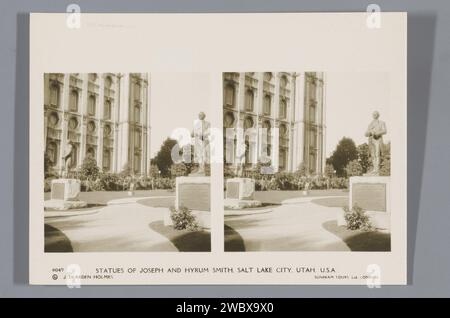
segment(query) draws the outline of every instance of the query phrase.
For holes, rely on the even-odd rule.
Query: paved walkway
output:
[[[70,241],[74,252],[134,252],[157,251],[178,251],[176,247],[165,237],[149,228],[149,224],[155,221],[161,221],[167,208],[154,208],[142,205],[136,202],[144,199],[163,198],[159,196],[157,197],[133,197],[114,200],[108,202],[108,206],[102,208],[96,213],[74,216],[46,218],[45,223],[56,228],[64,233]]]
[[[246,251],[349,251],[348,246],[339,238],[322,227],[323,223],[330,220],[335,220],[338,213],[343,210],[340,208],[324,207],[311,202],[313,200],[325,198],[329,198],[329,196],[303,197],[283,201],[281,206],[274,208],[272,212],[263,214],[231,217],[225,217],[225,224],[237,231],[243,239]]]

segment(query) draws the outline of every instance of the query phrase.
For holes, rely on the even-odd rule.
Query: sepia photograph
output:
[[[30,18],[30,41],[29,204],[29,280],[31,284],[74,285],[73,281],[89,285],[155,285],[216,284],[281,285],[308,284],[327,285],[406,284],[407,190],[406,13],[383,13],[383,27],[375,30],[367,21],[365,12],[333,14],[307,13],[223,14],[83,14],[83,27],[75,31],[64,27],[64,14],[32,14]],[[255,41],[248,41],[248,25],[258,29]],[[66,39],[66,45],[54,46],[54,38]],[[93,48],[88,55],[81,48]],[[274,45],[266,45],[269,37]]]
[[[44,130],[45,149],[44,158],[44,183],[45,253],[89,252],[206,252],[211,250],[210,231],[209,123],[206,118],[209,102],[209,75],[205,73],[45,73],[44,78]]]
[[[390,251],[390,128],[389,78],[387,73],[367,72],[356,73],[310,72],[242,72],[238,73],[223,73],[224,177],[225,251]]]

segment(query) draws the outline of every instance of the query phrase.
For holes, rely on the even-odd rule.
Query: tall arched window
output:
[[[279,103],[279,118],[281,119],[285,119],[287,116],[287,104],[285,100],[283,98]]]
[[[244,121],[244,127],[245,131],[247,129],[253,128],[254,124],[254,122],[252,118],[250,117],[246,117]]]
[[[140,83],[134,83],[134,100],[137,101],[141,101],[141,87]]]
[[[136,174],[140,173],[141,169],[140,170],[141,166],[140,168],[141,162],[141,157],[139,153],[135,153],[134,158],[134,171]]]
[[[54,107],[59,107],[59,100],[60,92],[59,85],[55,83],[52,83],[50,86],[50,105]]]
[[[265,72],[264,75],[264,80],[270,82],[272,79],[272,73],[270,72]]]
[[[95,159],[95,149],[93,147],[89,147],[86,152],[86,157],[88,157],[92,159]]]
[[[225,105],[229,107],[234,107],[235,103],[235,90],[233,85],[232,84],[228,84],[225,88]]]
[[[288,84],[288,80],[286,76],[287,75],[283,75],[282,77],[281,75],[280,82],[280,87],[283,88],[287,88]]]
[[[72,149],[71,160],[72,158],[71,168],[76,167],[77,165],[78,149],[77,145],[72,145]]]
[[[95,95],[90,95],[88,99],[88,115],[93,116],[95,116],[96,110],[96,100]]]
[[[270,115],[271,113],[271,97],[270,95],[266,95],[264,96],[263,105],[263,113],[266,115]]]
[[[104,171],[108,171],[110,170],[111,162],[111,154],[109,150],[105,149],[103,153],[103,169]]]
[[[47,145],[46,154],[49,160],[50,160],[50,164],[51,166],[55,166],[57,164],[58,158],[58,154],[57,149],[58,151],[57,144],[54,142],[49,142]]]
[[[107,76],[104,81],[105,88],[110,89],[112,85],[113,82],[111,77],[109,76]]]
[[[73,112],[77,112],[78,110],[78,100],[79,96],[78,91],[74,89],[75,90],[71,90],[70,94],[69,105],[69,110]]]
[[[111,101],[109,100],[105,100],[104,107],[104,119],[109,120],[111,119],[112,107]]]
[[[253,111],[254,101],[254,94],[252,90],[248,89],[245,94],[245,110],[248,111]]]
[[[280,149],[279,152],[279,169],[281,170],[285,170],[286,168],[287,163],[286,160],[287,159],[286,150],[284,149]]]

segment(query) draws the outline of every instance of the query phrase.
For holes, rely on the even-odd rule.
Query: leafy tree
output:
[[[358,160],[362,168],[362,173],[366,173],[370,169],[371,165],[370,156],[370,152],[369,147],[367,143],[363,143],[357,147],[358,156]]]
[[[390,143],[383,145],[381,157],[380,170],[379,172],[381,176],[390,176],[390,156],[391,158],[390,149]]]
[[[358,158],[358,154],[356,146],[354,142],[351,138],[343,137],[339,142],[335,150],[330,158],[330,161],[336,171],[337,176],[341,177],[345,177],[346,172],[345,168],[349,162]]]
[[[156,165],[161,173],[162,176],[167,177],[170,175],[170,167],[172,166],[173,162],[171,155],[172,148],[177,144],[177,141],[169,138],[167,138],[163,143],[160,149],[155,157],[151,160],[151,164],[152,164]]]
[[[79,171],[79,176],[81,180],[91,180],[91,181],[95,180],[99,177],[100,173],[100,169],[97,165],[97,163],[95,159],[89,156],[87,156],[83,161]]]
[[[297,175],[302,176],[306,176],[310,174],[310,170],[309,172],[305,164],[302,162],[299,166],[296,172]]]
[[[176,177],[185,176],[188,174],[188,170],[187,166],[183,163],[174,163],[170,168],[170,173],[172,177]]]
[[[159,177],[160,173],[158,167],[156,165],[152,164],[150,166],[149,172],[149,176],[150,178],[154,178]]]
[[[358,159],[354,159],[348,163],[345,169],[347,176],[348,177],[357,176],[361,176],[363,172],[363,168]]]
[[[329,163],[327,163],[325,167],[325,169],[324,173],[327,178],[332,178],[335,174],[333,165]]]

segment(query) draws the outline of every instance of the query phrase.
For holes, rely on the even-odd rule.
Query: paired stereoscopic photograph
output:
[[[44,73],[44,184],[45,252],[211,252],[211,217],[224,217],[224,252],[286,251],[390,251],[390,158],[389,79],[387,73],[365,72],[356,73],[298,72],[224,72],[222,76],[223,91],[222,102],[211,105],[211,73]],[[213,213],[211,206],[211,147],[221,138],[212,138],[212,127],[209,118],[215,112],[223,112],[223,126],[216,129],[223,132],[223,213]]]
[[[209,138],[210,124],[207,117],[210,113],[210,75],[206,73],[74,73],[68,74],[49,73],[44,75],[44,121],[45,133],[44,182],[45,252],[207,252],[211,251],[210,228],[211,219],[209,155]]]
[[[295,72],[257,72],[235,73],[223,73],[224,188],[224,220],[225,252],[272,251],[390,251],[390,196],[389,79],[386,73],[364,72],[359,73]]]

